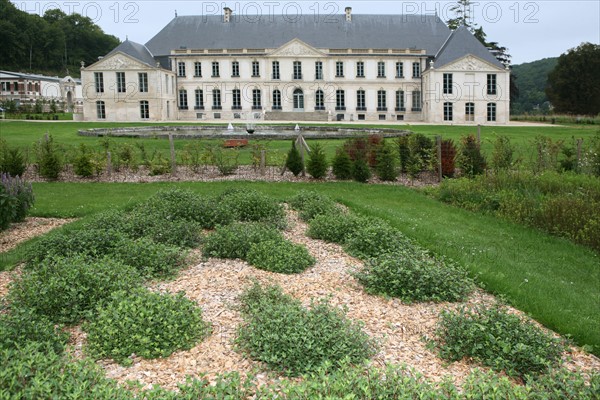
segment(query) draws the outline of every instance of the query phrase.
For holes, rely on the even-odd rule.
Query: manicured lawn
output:
[[[491,216],[480,215],[442,204],[417,192],[403,187],[383,185],[363,185],[355,183],[258,183],[226,182],[198,183],[181,183],[123,184],[85,183],[43,183],[33,184],[37,200],[31,214],[35,216],[84,217],[104,209],[131,206],[163,188],[176,186],[207,194],[215,194],[232,187],[252,187],[284,201],[302,189],[313,189],[328,195],[359,213],[383,218],[424,247],[438,254],[452,258],[467,268],[486,290],[503,296],[516,307],[526,312],[545,325],[565,335],[572,335],[577,344],[592,346],[595,354],[600,355],[600,258],[596,253],[568,241],[552,237],[535,230],[500,220]],[[25,245],[2,257],[0,269],[5,269],[17,262],[25,250]]]

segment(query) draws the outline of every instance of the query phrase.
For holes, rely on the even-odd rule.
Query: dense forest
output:
[[[58,9],[48,10],[43,17],[25,12],[20,10],[8,0],[0,0],[0,36],[2,40],[0,55],[0,69],[21,72],[39,73],[62,76],[67,75],[79,77],[80,62],[84,61],[88,65],[96,61],[98,56],[103,56],[119,44],[119,39],[111,35],[108,35],[89,18],[75,13],[68,15]]]
[[[516,82],[519,92],[519,97],[511,100],[511,114],[515,115],[526,113],[547,113],[549,110],[549,103],[545,91],[548,79],[548,74],[554,69],[559,59],[555,57],[512,66],[512,72],[516,77]]]

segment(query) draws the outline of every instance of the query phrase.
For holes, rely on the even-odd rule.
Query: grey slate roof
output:
[[[448,37],[450,30],[436,15],[375,15],[353,14],[350,22],[345,21],[345,15],[325,16],[303,15],[294,21],[289,17],[271,15],[253,16],[242,16],[233,14],[230,22],[225,23],[222,16],[177,16],[145,45],[157,57],[169,55],[171,51],[179,48],[198,49],[246,48],[256,49],[269,48],[277,48],[296,38],[316,48],[386,48],[405,49],[410,48],[425,49],[428,55],[435,55]]]
[[[117,52],[121,52],[130,56],[140,61],[153,67],[155,67],[156,61],[151,53],[146,46],[127,39],[119,45],[106,55],[108,56]]]
[[[469,54],[477,57],[500,68],[504,69],[504,65],[497,60],[490,52],[465,26],[461,26],[451,33],[448,39],[436,56],[434,62],[435,68],[439,68],[448,64]]]

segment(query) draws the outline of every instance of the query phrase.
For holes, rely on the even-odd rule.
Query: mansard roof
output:
[[[156,61],[151,53],[146,46],[126,39],[125,41],[120,44],[109,53],[105,56],[107,57],[117,52],[121,52],[137,60],[150,66],[155,67]]]
[[[223,22],[223,16],[177,16],[145,45],[156,57],[167,56],[174,50],[182,48],[195,49],[218,49],[229,48],[272,49],[277,48],[296,38],[316,48],[326,49],[369,48],[417,49],[426,51],[427,55],[434,56],[449,36],[451,30],[435,15],[375,15],[353,14],[351,21],[346,21],[345,15],[307,15],[297,16],[255,15],[240,15],[232,14],[230,22]]]
[[[435,68],[440,68],[457,60],[469,54],[479,58],[499,68],[504,69],[504,66],[464,25],[452,32],[434,59],[435,63]]]

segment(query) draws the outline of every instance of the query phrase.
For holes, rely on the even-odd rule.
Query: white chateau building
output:
[[[509,70],[492,55],[464,26],[452,32],[436,15],[353,15],[350,7],[343,16],[236,16],[226,7],[222,16],[177,16],[145,45],[126,40],[99,61],[82,69],[84,105],[83,112],[85,121],[139,121],[249,119],[280,121],[396,121],[442,123],[503,124],[509,121]]]

